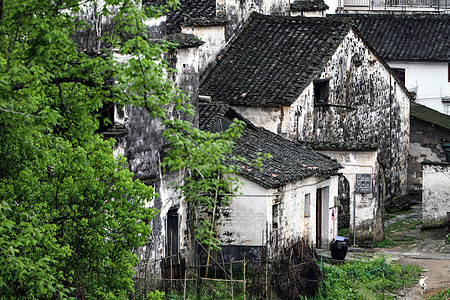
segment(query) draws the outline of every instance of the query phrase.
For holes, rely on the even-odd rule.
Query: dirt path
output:
[[[409,300],[418,299],[426,299],[430,296],[435,295],[438,291],[450,286],[450,245],[446,243],[447,235],[446,228],[421,231],[421,224],[415,227],[406,229],[402,228],[400,234],[405,237],[409,237],[411,244],[379,249],[381,253],[390,255],[394,260],[398,260],[400,264],[411,265],[419,265],[424,269],[422,277],[428,277],[426,280],[427,288],[426,292],[422,295],[418,284],[406,290],[406,296],[402,293],[396,298]],[[385,227],[391,226],[398,222],[408,218],[409,222],[413,224],[415,220],[421,220],[421,205],[414,205],[409,212],[399,215],[385,223]],[[395,231],[391,234],[395,235]]]
[[[427,299],[429,296],[434,295],[440,290],[450,285],[450,260],[446,259],[425,259],[407,258],[405,259],[400,259],[399,262],[406,265],[419,265],[424,269],[423,276],[428,277],[425,282],[427,285],[427,289],[425,293],[421,295],[419,286],[417,285],[407,289],[406,298],[401,294],[397,299],[405,299],[409,300],[422,299]]]

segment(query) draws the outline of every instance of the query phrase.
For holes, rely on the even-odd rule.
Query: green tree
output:
[[[143,35],[142,19],[160,13],[156,8],[143,10],[137,1],[113,0],[105,1],[98,14],[110,19],[114,27],[101,39],[104,46],[101,56],[79,52],[71,37],[88,26],[77,14],[95,4],[95,1],[64,0],[59,1],[15,0],[0,1],[0,234],[0,298],[122,298],[133,292],[132,269],[137,259],[132,250],[147,242],[150,226],[143,220],[151,220],[156,212],[147,206],[154,196],[153,189],[132,178],[123,158],[114,159],[112,148],[114,141],[106,141],[94,133],[99,125],[97,114],[106,102],[146,106],[153,117],[165,117],[167,105],[180,106],[184,99],[165,76],[170,71],[162,56],[170,45],[148,43]],[[130,59],[120,64],[116,55],[130,55]],[[169,0],[166,8],[173,5]]]
[[[151,43],[146,39],[143,21],[171,9],[177,4],[177,0],[166,0],[164,6],[141,6],[140,1],[118,0],[104,0],[104,6],[96,7],[97,15],[109,20],[112,28],[101,37],[102,52],[96,54],[79,51],[72,38],[90,26],[78,15],[97,4],[94,0],[64,0],[50,1],[28,0],[0,0],[0,157],[0,297],[28,299],[37,298],[124,298],[133,291],[132,268],[136,261],[133,249],[147,243],[150,227],[147,223],[157,213],[147,205],[155,197],[153,189],[132,178],[123,158],[114,159],[112,149],[114,141],[105,141],[95,133],[99,126],[98,113],[106,103],[146,107],[151,118],[160,118],[167,129],[166,136],[171,146],[164,164],[171,169],[182,169],[190,175],[186,179],[187,187],[195,183],[190,178],[195,178],[196,194],[190,194],[184,189],[184,199],[208,206],[217,207],[217,195],[230,190],[229,181],[221,181],[232,171],[231,167],[223,167],[225,157],[230,153],[232,145],[231,139],[236,137],[242,125],[236,124],[227,132],[213,135],[196,130],[191,123],[170,118],[172,108],[189,114],[193,112],[182,92],[173,86],[167,75],[173,72],[162,57],[173,45],[169,43]],[[212,247],[210,223],[198,230],[202,239]],[[206,160],[204,154],[215,152],[213,161]],[[213,201],[204,195],[216,195]]]

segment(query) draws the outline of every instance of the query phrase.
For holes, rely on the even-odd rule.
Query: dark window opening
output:
[[[98,112],[97,119],[98,117],[99,125],[98,132],[104,132],[113,127],[114,123],[114,118],[115,104],[111,102],[105,102],[102,107]]]
[[[167,238],[166,251],[166,255],[169,256],[177,255],[178,251],[179,251],[178,247],[179,243],[179,226],[177,209],[172,209],[168,211],[167,224]]]
[[[168,212],[167,216],[166,225],[167,230],[166,233],[166,257],[162,258],[161,265],[162,274],[163,278],[177,279],[186,277],[184,275],[186,267],[185,258],[182,257],[179,251],[179,242],[180,234],[179,230],[180,218],[177,208],[171,208]]]
[[[314,96],[315,104],[326,104],[328,103],[329,91],[329,79],[321,79],[319,80],[315,80],[314,83]]]
[[[450,142],[445,139],[442,142],[442,148],[444,149],[446,156],[446,161],[449,162],[450,162]]]
[[[222,118],[219,118],[211,132],[213,133],[226,131],[231,124],[233,122],[225,118],[221,117]]]
[[[393,71],[399,80],[405,85],[406,82],[405,77],[405,69],[401,68],[392,68]]]

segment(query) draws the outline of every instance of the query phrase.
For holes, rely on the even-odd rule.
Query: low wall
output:
[[[439,163],[426,162],[422,163],[423,175],[423,193],[422,197],[423,213],[423,228],[444,227],[447,222],[447,212],[450,212],[450,163]]]

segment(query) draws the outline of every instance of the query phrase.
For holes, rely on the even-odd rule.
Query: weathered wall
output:
[[[447,223],[447,212],[450,212],[450,163],[437,164],[423,164],[423,196],[422,209],[423,227],[444,227]]]
[[[378,160],[384,170],[385,181],[388,198],[404,195],[407,190],[407,163],[409,152],[409,98],[407,94],[386,65],[373,53],[352,30],[338,48],[317,79],[329,79],[329,98],[328,105],[318,106],[314,105],[314,86],[312,81],[290,107],[262,108],[248,108],[234,107],[252,122],[284,136],[292,140],[309,140],[356,141],[372,143],[377,143],[379,147]]]
[[[226,245],[259,246],[265,245],[266,237],[266,224],[271,218],[271,205],[273,197],[269,190],[241,176],[237,176],[242,184],[241,194],[234,197],[228,206],[221,207],[220,214],[216,227],[219,239]]]
[[[280,224],[279,229],[280,243],[279,247],[287,247],[300,238],[306,238],[311,244],[316,244],[317,216],[316,211],[317,189],[322,189],[322,201],[323,205],[322,210],[322,243],[321,248],[327,249],[330,243],[337,234],[337,221],[338,217],[335,199],[338,195],[338,177],[334,176],[329,179],[324,179],[320,177],[311,177],[298,182],[287,184],[278,190],[274,205],[278,206]],[[309,216],[305,216],[305,194],[309,194],[310,203],[309,212]]]
[[[442,140],[444,139],[450,142],[450,131],[413,117],[411,117],[410,151],[408,175],[408,193],[421,195],[422,191],[423,173],[421,164],[423,161],[442,162],[446,162],[446,157],[444,149],[442,147]]]
[[[283,109],[276,107],[260,107],[238,106],[233,106],[233,109],[250,120],[254,125],[258,127],[262,127],[274,133],[280,134],[280,127],[281,121],[283,114]]]
[[[127,111],[128,120],[125,125],[128,133],[127,138],[126,156],[130,170],[134,173],[136,178],[153,185],[160,197],[151,202],[151,206],[161,211],[152,222],[152,236],[148,245],[138,250],[139,264],[136,268],[138,278],[159,278],[161,274],[160,264],[162,259],[166,254],[167,235],[166,231],[168,211],[175,208],[179,218],[179,244],[180,254],[190,263],[192,255],[191,233],[189,227],[189,211],[186,203],[180,199],[178,192],[169,187],[171,182],[181,183],[184,173],[173,173],[163,174],[159,166],[161,162],[161,149],[166,143],[162,136],[164,129],[160,121],[150,118],[146,110],[141,108],[128,106]],[[172,81],[188,95],[193,105],[198,106],[198,49],[193,48],[178,49],[168,55],[167,59],[178,72],[172,75]],[[194,123],[198,123],[198,116],[187,117],[172,109],[171,114],[180,119],[186,119]]]
[[[377,143],[379,147],[378,160],[384,168],[385,172],[388,195],[393,196],[399,196],[406,193],[407,179],[407,162],[409,143],[409,99],[407,93],[403,90],[389,70],[365,45],[361,39],[351,31],[339,47],[320,75],[321,79],[329,78],[329,101],[327,106],[314,106],[313,82],[310,84],[290,108],[290,116],[284,118],[289,121],[289,134],[291,139],[316,140],[354,141]]]
[[[197,27],[194,26],[190,27],[182,27],[182,33],[190,34],[194,34],[201,40],[205,43],[199,47],[199,73],[203,72],[209,63],[213,62],[220,51],[221,51],[225,44],[225,26],[217,26]]]
[[[322,150],[317,152],[323,153],[338,161],[344,168],[339,171],[348,179],[350,196],[349,207],[350,216],[349,221],[350,236],[353,237],[353,224],[355,224],[356,237],[358,245],[367,246],[373,246],[375,241],[383,239],[384,233],[383,219],[384,203],[379,191],[379,177],[377,155],[377,151],[332,151]],[[361,194],[355,193],[356,174],[372,174],[372,192],[367,194]],[[353,214],[354,204],[356,202],[355,213],[355,219]]]
[[[313,17],[325,17],[326,15],[326,11],[304,11],[302,12],[291,12],[290,15],[292,16],[296,16]]]
[[[312,177],[293,183],[289,183],[282,187],[274,190],[264,188],[253,182],[240,176],[239,178],[243,184],[242,194],[233,198],[229,206],[221,208],[220,217],[216,228],[220,240],[227,246],[247,246],[252,247],[265,246],[267,241],[271,247],[271,251],[275,252],[302,238],[306,238],[310,243],[315,244],[316,240],[316,195],[317,189],[323,189],[322,232],[322,247],[327,248],[329,244],[337,234],[337,209],[334,204],[338,194],[338,179],[336,175],[328,179],[317,177]],[[305,194],[309,194],[309,209],[305,210]]]
[[[256,12],[268,15],[289,15],[290,5],[290,0],[216,0],[216,9],[217,15],[226,14],[228,22],[226,29],[226,39],[229,40],[233,34],[237,31],[248,18],[252,12]]]

